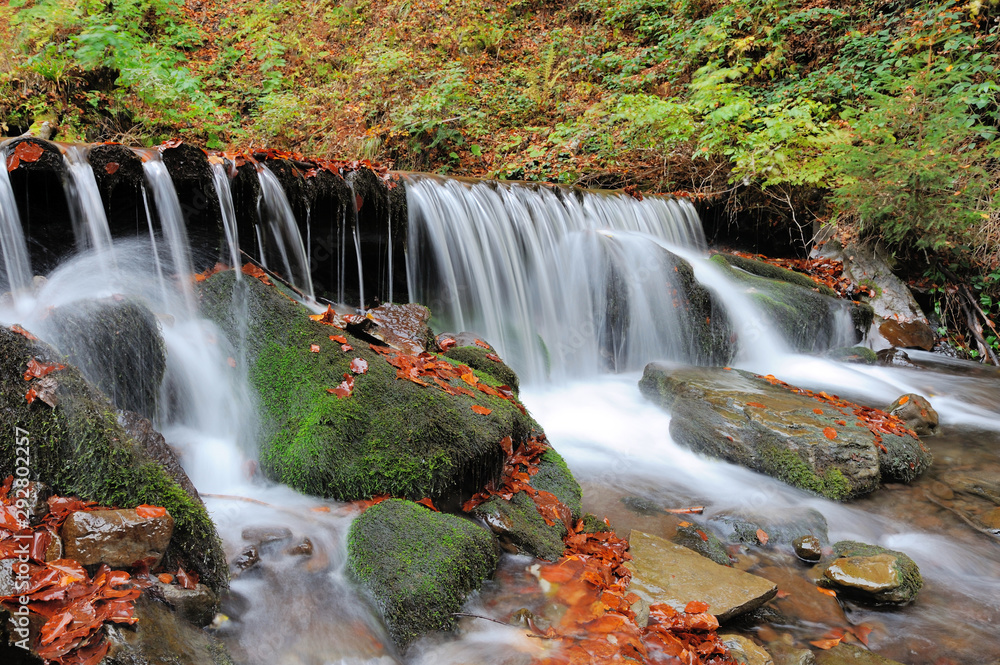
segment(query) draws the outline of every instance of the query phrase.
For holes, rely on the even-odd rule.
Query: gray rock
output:
[[[914,430],[918,435],[923,436],[931,435],[937,432],[939,421],[938,415],[927,399],[919,395],[911,393],[900,397],[887,407],[885,411],[902,419],[910,429]]]
[[[768,580],[718,564],[686,548],[656,536],[633,530],[629,535],[630,549],[633,559],[625,564],[633,573],[630,590],[651,604],[665,603],[681,610],[691,601],[702,601],[709,604],[708,612],[715,614],[721,623],[738,615],[755,610],[777,594],[777,586]]]
[[[70,514],[60,530],[66,558],[73,559],[84,565],[105,563],[114,568],[128,567],[141,560],[151,559],[150,568],[159,564],[170,543],[175,523],[169,513],[160,517],[144,518],[138,516],[135,510],[103,510],[98,511],[78,511]]]
[[[290,529],[284,527],[267,525],[269,526],[259,526],[244,528],[241,534],[242,539],[259,547],[274,543],[281,543],[291,540],[293,534]]]
[[[803,649],[797,648],[790,644],[786,644],[779,641],[774,641],[767,644],[767,649],[774,661],[775,665],[816,665],[816,660],[813,652],[807,649]]]
[[[821,585],[835,588],[844,595],[854,597],[860,601],[878,604],[904,604],[913,600],[923,584],[918,567],[908,556],[900,552],[852,541],[842,541],[833,545],[837,558],[823,569],[823,577],[818,581]]]
[[[758,544],[757,529],[761,530],[768,534],[768,544],[792,544],[798,538],[804,536],[815,536],[823,545],[828,543],[827,521],[819,511],[811,508],[799,508],[789,507],[780,511],[769,514],[752,513],[748,511],[733,513],[724,512],[713,516],[712,521],[724,525],[732,533],[730,539],[749,544]]]
[[[841,642],[828,650],[818,650],[814,652],[816,665],[903,665],[898,662],[881,656],[869,650],[853,645]]]
[[[792,544],[795,552],[798,557],[803,560],[813,562],[819,561],[822,556],[822,545],[819,539],[811,535],[807,535],[795,539]]]
[[[695,523],[690,525],[678,527],[671,541],[692,550],[720,565],[729,566],[733,565],[725,546],[719,538],[709,530],[701,529]]]
[[[178,615],[197,626],[202,627],[209,625],[212,621],[219,608],[219,600],[212,590],[200,583],[193,589],[186,589],[177,584],[164,584],[157,579],[156,584],[164,600],[171,606]]]
[[[163,435],[156,430],[150,420],[138,413],[130,411],[121,411],[118,418],[119,422],[128,434],[132,436],[141,447],[147,457],[162,467],[192,499],[201,503],[200,495],[181,465],[173,449],[167,444]]]

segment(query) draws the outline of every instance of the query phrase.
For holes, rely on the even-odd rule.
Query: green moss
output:
[[[828,468],[822,476],[817,475],[795,452],[771,446],[762,449],[762,458],[765,472],[793,486],[822,495],[835,500],[843,500],[851,496],[852,489],[846,478],[838,468]]]
[[[261,469],[272,479],[310,494],[352,500],[380,494],[451,501],[471,495],[502,470],[503,456],[500,441],[507,435],[520,442],[539,426],[508,401],[477,391],[472,397],[448,395],[432,383],[426,387],[396,377],[396,369],[370,348],[368,342],[309,319],[307,310],[254,279],[235,283],[234,272],[218,273],[201,284],[203,311],[216,320],[231,339],[245,338],[248,351],[249,378],[257,394],[262,415]],[[368,373],[356,376],[352,397],[340,400],[326,391],[341,382],[353,357],[368,361]],[[345,334],[354,350],[344,353],[339,343],[329,340],[330,334]],[[495,387],[501,385],[495,378],[474,370],[480,381]],[[489,415],[478,415],[470,409],[475,403],[493,410]],[[312,344],[319,345],[319,353],[309,351]]]
[[[732,566],[730,558],[723,543],[715,534],[701,528],[697,525],[692,524],[678,527],[674,536],[671,540],[675,543],[692,550],[705,557],[721,565]]]
[[[729,254],[717,254],[729,264],[751,274],[770,280],[782,281],[812,290],[816,290],[825,295],[837,298],[837,293],[829,287],[814,280],[807,275],[764,262]]]
[[[840,361],[860,364],[873,365],[877,363],[877,355],[873,350],[866,347],[856,346],[851,347],[841,347],[833,349],[827,354],[830,358]]]
[[[146,458],[143,451],[119,424],[116,411],[103,395],[87,383],[75,367],[70,366],[51,375],[58,383],[58,406],[54,409],[36,399],[30,406],[24,397],[28,385],[22,378],[28,361],[33,356],[48,362],[59,359],[54,350],[40,343],[33,343],[3,327],[0,331],[0,425],[8,433],[20,428],[28,432],[32,456],[30,467],[32,478],[48,484],[55,492],[118,507],[133,507],[143,503],[165,506],[175,520],[175,533],[167,553],[167,564],[183,563],[197,571],[205,583],[217,590],[228,585],[228,569],[218,536],[205,508],[188,494],[155,462]],[[14,472],[14,436],[0,438],[0,478]]]
[[[591,513],[586,513],[583,517],[584,526],[583,530],[587,533],[604,533],[611,532],[612,528],[602,519]]]
[[[510,386],[515,393],[519,393],[519,379],[512,369],[504,363],[491,360],[486,357],[489,353],[495,353],[495,351],[474,346],[452,347],[443,355],[490,376],[497,380],[500,385]]]
[[[899,581],[899,589],[890,592],[894,598],[894,602],[908,602],[915,597],[924,584],[917,565],[909,556],[901,552],[857,541],[839,541],[833,545],[834,554],[838,557],[869,557],[884,554],[889,554],[895,558],[895,566]],[[830,584],[826,578],[820,578],[822,584]],[[876,595],[875,600],[880,600]]]
[[[531,478],[531,486],[538,490],[550,492],[570,508],[574,519],[579,519],[582,513],[582,491],[565,461],[554,449],[549,449],[541,456],[538,473]]]
[[[452,613],[459,611],[467,595],[491,575],[499,558],[499,548],[489,532],[471,521],[452,515],[436,513],[409,501],[389,500],[371,507],[352,524],[348,537],[348,571],[370,591],[384,616],[391,635],[403,650],[415,639],[428,631],[449,629],[453,624]]]

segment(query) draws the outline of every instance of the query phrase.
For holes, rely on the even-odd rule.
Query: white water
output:
[[[146,179],[152,189],[161,230],[167,244],[175,278],[189,312],[195,311],[194,298],[190,280],[193,273],[191,265],[190,250],[184,217],[176,191],[169,173],[158,153],[152,153],[149,158],[143,162],[143,168]]]
[[[315,297],[311,273],[311,267],[306,248],[290,205],[279,180],[266,166],[261,166],[257,172],[259,177],[268,228],[270,232],[268,238],[277,244],[277,248],[281,256],[287,279],[304,293],[312,301]]]
[[[212,162],[211,166],[213,178],[213,182],[219,201],[229,254],[230,266],[239,267],[242,263],[240,256],[240,250],[236,214],[226,167],[223,163]],[[242,273],[237,270],[237,279],[241,278]]]
[[[115,259],[113,252],[111,232],[97,182],[92,167],[87,159],[89,148],[78,146],[67,146],[65,154],[65,160],[68,176],[66,184],[67,194],[77,248],[94,248],[100,262],[100,269],[107,271],[113,267]]]
[[[32,278],[29,256],[16,202],[7,169],[7,161],[8,151],[0,146],[0,260],[2,260],[7,279],[6,288],[15,293],[30,286]]]

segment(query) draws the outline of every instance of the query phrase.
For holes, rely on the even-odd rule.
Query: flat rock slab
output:
[[[883,478],[910,480],[895,471],[902,468],[914,477],[929,466],[931,458],[918,439],[911,435],[881,434],[881,442],[852,409],[796,392],[773,377],[763,377],[741,370],[722,368],[682,368],[660,363],[650,363],[638,385],[645,396],[672,413],[670,433],[674,440],[695,450],[765,473],[797,487],[841,501],[874,491]]]
[[[741,614],[755,610],[776,595],[777,587],[773,582],[748,573],[720,565],[686,548],[659,537],[633,530],[629,535],[630,549],[633,559],[625,564],[633,573],[630,590],[651,604],[668,604],[681,611],[691,600],[709,603],[708,611],[723,622]]]
[[[158,517],[147,518],[139,517],[135,510],[74,511],[67,519],[61,529],[65,557],[78,561],[82,565],[105,563],[112,567],[128,567],[141,560],[152,558],[151,568],[157,566],[170,543],[174,527],[174,519],[168,514]]]

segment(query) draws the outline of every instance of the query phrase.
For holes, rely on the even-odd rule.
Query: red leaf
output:
[[[196,588],[199,580],[197,573],[191,572],[187,572],[182,568],[179,567],[175,575],[178,583],[184,589],[192,590]]]
[[[850,628],[851,632],[867,647],[869,634],[872,632],[872,628],[865,624],[860,624]]]
[[[342,344],[346,344],[348,339],[343,335],[332,335],[328,337],[333,341],[338,342]]]
[[[65,369],[65,365],[56,363],[48,364],[38,362],[34,357],[28,361],[27,370],[23,377],[26,382],[34,378],[41,378],[55,371]]]
[[[25,397],[29,405],[37,398],[37,393],[34,388],[29,388],[25,396]]]
[[[473,405],[469,408],[474,412],[481,415],[489,415],[493,410],[479,405]]]
[[[703,541],[708,542],[708,537],[706,533],[701,530],[697,530],[696,532]]]
[[[491,349],[490,345],[483,341],[479,339],[475,339],[474,341],[475,345],[485,349]]]
[[[763,404],[758,402],[749,402],[748,401],[747,406],[757,408],[765,408],[767,407]]]
[[[351,345],[344,343],[346,344],[341,344],[341,351],[345,353],[346,353],[353,350],[353,348]]]
[[[767,545],[769,538],[767,533],[761,529],[756,529],[756,536],[758,541],[762,546]]]
[[[351,361],[350,366],[351,371],[357,374],[363,374],[367,372],[369,367],[368,363],[364,358],[356,357]]]
[[[143,504],[136,507],[135,510],[138,517],[145,519],[155,518],[165,516],[167,512],[166,508],[152,505]]]
[[[439,346],[442,351],[445,352],[456,345],[458,343],[452,338],[446,338],[439,341]]]
[[[810,641],[810,644],[820,649],[824,650],[828,650],[832,648],[840,643],[840,638],[834,638],[832,639],[826,639],[822,640]]]
[[[436,512],[440,512],[433,504],[431,498],[426,497],[416,502],[417,503],[426,507]]]
[[[105,170],[108,175],[112,175],[119,170],[119,164],[115,162],[108,162],[105,166]]]
[[[12,153],[8,155],[6,167],[8,172],[12,172],[18,168],[20,164],[20,160],[16,154]]]
[[[490,360],[499,363],[503,361],[500,357],[493,353],[488,353],[485,357]]]
[[[836,439],[837,433],[835,429],[831,427],[827,427],[823,429],[823,434],[829,439]]]
[[[708,610],[709,604],[702,601],[690,601],[686,606],[684,612],[691,614],[696,614],[704,612]]]
[[[266,285],[272,285],[269,276],[259,267],[251,263],[246,263],[241,269],[244,274],[257,279]]]
[[[42,146],[32,142],[22,142],[17,145],[14,153],[21,162],[29,163],[36,162],[44,153],[44,149]]]
[[[319,353],[320,351],[320,346],[317,344],[311,344],[310,347],[310,352],[315,353]]]
[[[30,340],[38,340],[38,338],[18,324],[13,324],[10,328],[10,330],[16,333],[21,335]]]

